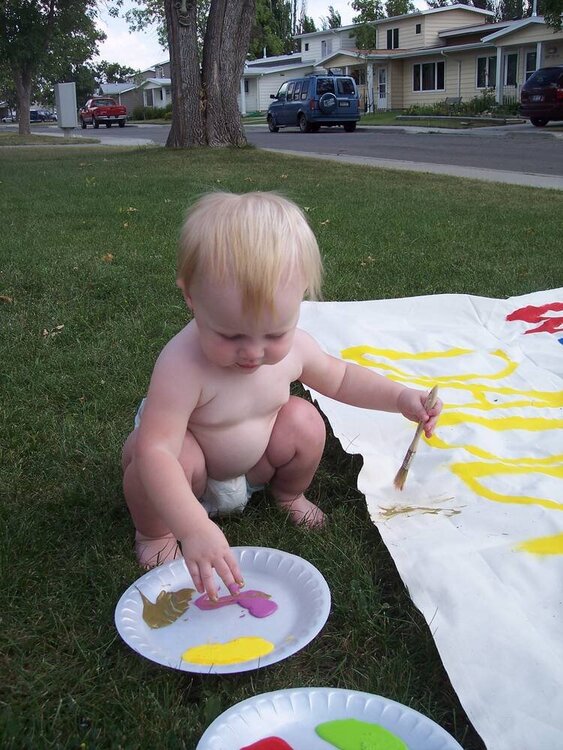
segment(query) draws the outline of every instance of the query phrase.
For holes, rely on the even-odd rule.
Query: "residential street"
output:
[[[545,129],[538,129],[529,124],[500,127],[477,128],[472,130],[442,130],[414,127],[360,127],[353,133],[346,133],[339,128],[332,129],[326,128],[317,133],[304,134],[293,128],[270,133],[265,125],[247,126],[246,131],[249,142],[257,147],[315,156],[321,158],[398,169],[408,169],[537,186],[563,188],[563,129],[560,123],[551,123]],[[74,131],[77,136],[94,137],[109,145],[154,144],[164,145],[169,131],[169,125],[128,125],[124,128],[101,128]],[[59,127],[54,125],[47,127],[32,126],[32,131],[47,134],[63,134]],[[15,125],[2,125],[0,129],[16,129]]]

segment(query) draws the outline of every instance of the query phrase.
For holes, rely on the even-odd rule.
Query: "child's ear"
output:
[[[177,279],[176,282],[177,287],[181,290],[184,299],[189,309],[193,312],[193,306],[192,299],[186,284],[182,279]]]

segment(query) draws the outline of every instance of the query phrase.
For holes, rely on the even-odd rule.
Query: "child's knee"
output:
[[[137,435],[137,428],[130,433],[125,442],[122,449],[121,459],[122,471],[124,473],[133,459],[134,455],[135,446]]]

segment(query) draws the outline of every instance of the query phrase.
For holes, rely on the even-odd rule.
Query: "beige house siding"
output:
[[[397,28],[399,31],[399,49],[415,49],[424,46],[423,33],[416,35],[416,24],[420,22],[424,29],[424,16],[420,15],[416,15],[411,18],[407,18],[393,21],[392,18],[388,23],[383,23],[377,27],[377,50],[387,50],[387,30]]]
[[[542,24],[534,24],[523,29],[501,37],[494,41],[500,46],[526,44],[544,41],[547,46],[556,46],[563,47],[563,31],[554,32],[547,28]]]
[[[444,41],[438,36],[438,32],[465,26],[471,26],[484,21],[487,16],[470,11],[459,9],[425,15],[423,23],[423,44],[417,46],[433,47],[445,45]]]
[[[404,105],[403,102],[404,96],[403,79],[405,63],[402,59],[389,62],[387,75],[388,79],[388,96],[387,105],[388,109],[397,110],[403,109]]]

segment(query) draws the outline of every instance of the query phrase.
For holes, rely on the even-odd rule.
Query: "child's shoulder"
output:
[[[168,366],[185,367],[196,366],[201,355],[197,337],[196,328],[192,321],[182,329],[163,347],[157,360],[157,367]]]

